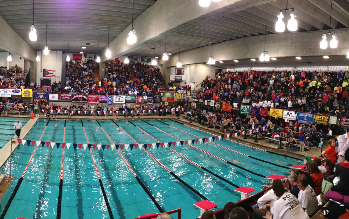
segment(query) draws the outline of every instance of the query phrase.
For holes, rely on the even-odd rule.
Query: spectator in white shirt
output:
[[[300,190],[299,192],[298,199],[298,200],[302,207],[309,216],[313,215],[316,211],[318,207],[318,203],[314,189],[309,185],[308,186],[308,181],[305,175],[299,175],[297,184]]]
[[[272,187],[273,190],[278,198],[278,199],[274,204],[274,215],[267,211],[266,219],[309,219],[309,216],[305,213],[297,199],[294,195],[289,192],[285,192],[285,190],[281,181],[281,180],[276,179],[278,180],[273,180]]]
[[[291,110],[293,109],[292,101],[290,99],[288,102],[288,109]]]
[[[328,135],[327,133],[328,139],[331,139],[332,138],[332,134],[333,134],[331,129],[330,128],[329,126],[328,131]]]
[[[349,132],[348,132],[344,134],[339,136],[338,139],[338,155],[339,155],[337,163],[340,163],[345,161],[345,156],[344,156],[346,151],[349,147]]]
[[[14,124],[15,128],[15,132],[17,136],[18,140],[20,138],[20,134],[22,127],[22,125],[18,120],[17,123]]]

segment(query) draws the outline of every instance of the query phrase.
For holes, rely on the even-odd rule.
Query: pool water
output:
[[[29,119],[24,119],[18,118],[20,119],[14,118],[7,118],[1,117],[0,120],[0,130],[1,128],[0,137],[0,149],[6,145],[10,140],[11,138],[15,136],[14,124],[18,122],[16,121],[20,121],[22,123],[22,127],[23,126],[27,123]]]
[[[127,124],[123,121],[79,121],[61,120],[55,121],[39,120],[25,138],[29,140],[39,140],[42,134],[41,141],[73,143],[69,148],[64,150],[64,171],[61,213],[61,218],[110,218],[91,155],[88,149],[74,149],[73,144],[112,144],[133,144],[138,143],[142,144],[157,143],[152,137],[148,136],[145,132],[162,142],[170,142],[195,139],[195,137],[180,131],[181,130],[202,138],[212,137],[210,135],[183,125],[171,120],[158,121],[154,120],[142,120],[132,121]],[[62,148],[53,148],[39,145],[21,185],[11,205],[8,210],[5,218],[56,218],[62,155]],[[92,151],[114,218],[135,218],[141,215],[160,211],[155,204],[143,189],[124,161],[116,150],[96,150]],[[181,207],[183,218],[196,218],[199,213],[199,209],[194,209],[193,203],[204,200],[174,177],[143,150],[119,150],[139,179],[165,212]],[[170,147],[182,155],[215,173],[240,187],[245,186],[257,189],[253,194],[262,190],[261,186],[265,183],[265,179],[257,174],[267,176],[273,174],[288,175],[288,169],[280,167],[250,158],[223,148],[212,143],[195,145],[201,149],[227,160],[235,160],[245,164],[233,166],[189,146]],[[234,191],[235,187],[212,175],[178,155],[169,149],[152,147],[148,151],[160,162],[194,189],[210,200],[218,205],[218,209],[222,208],[229,201],[236,202],[240,200],[240,194]],[[0,211],[2,212],[9,199],[33,152],[35,147],[21,145],[13,154],[13,161],[8,160],[1,169],[1,173],[9,174],[11,161],[14,180],[0,201]],[[237,144],[227,140],[221,140],[216,143],[232,149],[265,160],[289,167],[297,163],[297,159],[269,153]],[[120,126],[125,132],[116,130]],[[248,172],[241,168],[246,168],[252,172]],[[46,123],[48,128],[43,133]],[[167,126],[172,125],[180,130]]]

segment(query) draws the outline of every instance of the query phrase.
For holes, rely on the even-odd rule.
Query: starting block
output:
[[[140,215],[139,218],[147,218],[151,217],[152,219],[156,219],[158,214],[156,213],[153,213],[145,215]]]
[[[268,179],[272,179],[272,180],[276,179],[280,179],[280,180],[284,178],[285,178],[285,176],[273,174],[265,178]]]
[[[241,194],[241,200],[251,197],[251,192],[255,191],[256,189],[251,188],[247,187],[241,187],[234,190],[235,191],[242,193]]]
[[[303,169],[307,166],[303,165],[294,165],[289,168],[293,169]]]
[[[204,212],[212,209],[213,208],[217,207],[218,205],[214,203],[207,200],[204,200],[196,203],[194,203],[194,206],[200,208],[200,216],[197,218],[201,218],[201,216]]]

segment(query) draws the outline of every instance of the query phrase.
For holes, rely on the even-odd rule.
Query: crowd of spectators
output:
[[[20,89],[25,87],[26,83],[26,78],[21,76],[23,76],[23,74],[19,72],[23,72],[22,71],[17,65],[15,66],[9,70],[7,70],[4,68],[0,68],[0,89]]]

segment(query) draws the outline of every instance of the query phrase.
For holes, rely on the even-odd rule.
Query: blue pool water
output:
[[[20,118],[19,119],[15,118],[5,118],[1,117],[0,120],[0,130],[1,128],[0,137],[0,148],[4,147],[10,140],[11,138],[15,136],[14,125],[17,121],[21,121],[23,127],[28,121],[28,119],[24,119]]]
[[[39,140],[42,134],[41,141],[72,143],[69,149],[65,148],[64,163],[64,171],[62,199],[62,218],[110,218],[107,207],[103,196],[90,151],[73,147],[73,143],[82,144],[115,144],[156,143],[158,142],[136,127],[137,126],[162,142],[171,142],[180,140],[191,140],[196,138],[168,126],[169,125],[202,138],[211,137],[210,135],[183,125],[171,120],[164,120],[160,122],[155,120],[133,121],[128,124],[123,121],[66,121],[62,120],[56,121],[39,120],[24,139]],[[7,213],[5,218],[56,218],[62,155],[62,148],[43,146],[39,145],[22,183]],[[134,218],[140,215],[159,211],[153,201],[143,189],[124,161],[116,150],[101,150],[92,151],[114,218]],[[199,210],[193,208],[193,203],[203,200],[201,197],[188,188],[174,177],[143,150],[129,150],[119,150],[139,179],[163,210],[168,211],[178,208],[182,209],[183,218],[197,218]],[[220,147],[212,143],[197,145],[201,149],[227,160],[235,160],[246,164],[233,166],[226,163],[189,146],[172,147],[175,151],[233,183],[239,186],[246,186],[257,189],[254,193],[261,191],[261,187],[265,182],[264,178],[253,173],[265,175],[278,174],[286,175],[289,170],[247,157]],[[147,150],[166,167],[194,189],[218,205],[219,210],[229,201],[238,202],[241,194],[234,192],[235,187],[221,180],[186,160],[169,149],[153,147]],[[34,146],[22,146],[13,153],[12,166],[12,172],[14,179],[4,196],[0,201],[0,211],[2,212],[26,166],[35,148]],[[222,140],[217,143],[231,149],[265,160],[289,167],[296,163],[297,159],[269,153],[247,147],[226,140]],[[10,174],[10,160],[1,168],[1,173]],[[171,135],[168,135],[154,127],[158,127]],[[116,130],[119,125],[125,132]],[[241,168],[246,168],[252,172],[248,172]],[[43,135],[46,123],[48,125]],[[66,130],[64,135],[64,125]],[[85,136],[83,125],[86,132]]]

